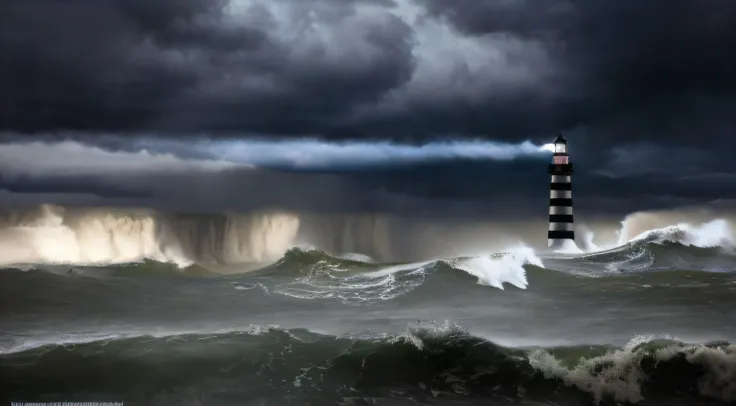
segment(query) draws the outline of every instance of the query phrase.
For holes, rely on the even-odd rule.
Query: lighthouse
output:
[[[549,212],[548,247],[553,248],[561,248],[570,244],[574,244],[574,229],[571,178],[573,171],[573,166],[569,160],[567,140],[560,135],[554,142],[554,150],[553,161],[548,167],[548,171],[551,177]]]

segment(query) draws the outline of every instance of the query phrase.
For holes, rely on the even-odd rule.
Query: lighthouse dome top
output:
[[[554,142],[554,150],[555,154],[567,154],[567,140],[561,135],[560,134]]]

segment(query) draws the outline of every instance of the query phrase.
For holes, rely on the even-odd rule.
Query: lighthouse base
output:
[[[582,252],[573,239],[548,239],[548,248],[556,252],[565,253],[578,253]]]

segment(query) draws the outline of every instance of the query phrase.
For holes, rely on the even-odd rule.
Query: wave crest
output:
[[[262,387],[269,393],[283,393],[293,400],[295,396],[337,396],[318,403],[334,403],[349,397],[373,397],[390,398],[395,395],[428,401],[441,397],[445,399],[516,399],[571,404],[609,403],[636,404],[646,399],[667,404],[675,398],[714,404],[736,401],[736,346],[727,343],[695,344],[655,336],[637,337],[626,347],[590,346],[543,348],[507,348],[470,334],[454,323],[439,322],[412,326],[401,336],[332,337],[305,331],[252,326],[242,331],[167,336],[111,337],[99,341],[28,348],[12,353],[5,353],[0,361],[0,396],[15,396],[29,390],[38,394],[49,388],[72,387],[78,392],[126,394],[126,400],[137,401],[141,396],[152,397],[181,396],[195,388],[201,403],[216,403],[212,387],[230,391],[241,403],[259,395],[242,387]],[[158,383],[153,391],[140,392],[152,379]],[[127,379],[118,379],[111,372],[128,373]],[[75,365],[73,371],[56,365]]]
[[[511,227],[507,224],[484,223],[468,224],[437,219],[400,219],[388,215],[291,213],[274,211],[246,213],[194,214],[175,214],[142,209],[80,208],[45,205],[35,208],[0,212],[0,265],[29,264],[108,265],[149,260],[174,263],[182,267],[195,263],[212,268],[213,272],[244,272],[278,260],[292,247],[305,244],[334,255],[349,253],[345,258],[362,261],[411,263],[442,258],[477,257],[473,260],[454,261],[450,264],[476,276],[485,284],[498,287],[506,283],[521,287],[527,284],[520,269],[509,263],[501,269],[491,270],[498,262],[482,263],[487,255],[513,245],[534,246],[524,243],[546,234],[534,227],[546,227],[545,221],[534,222],[534,226]],[[583,250],[566,250],[557,254],[572,256],[583,256],[615,250],[624,251],[642,244],[671,242],[700,247],[736,248],[732,219],[727,216],[713,217],[714,213],[691,215],[686,212],[658,213],[641,212],[627,216],[621,227],[618,244],[603,244],[595,241],[598,230],[580,224]],[[528,248],[526,263],[540,266]]]
[[[321,251],[313,250],[292,249],[282,258],[273,265],[254,272],[253,275],[267,275],[273,280],[277,280],[276,285],[269,288],[270,291],[301,299],[331,299],[350,304],[368,304],[379,301],[392,299],[405,294],[422,285],[429,275],[438,271],[447,272],[462,272],[476,278],[478,284],[490,286],[503,290],[506,283],[525,290],[528,284],[524,265],[534,265],[543,268],[543,263],[536,255],[533,249],[526,247],[517,247],[506,252],[492,255],[433,260],[414,263],[394,264],[383,264],[331,256]],[[244,289],[241,285],[236,285],[236,289]]]
[[[647,242],[660,243],[669,242],[702,248],[710,248],[714,247],[729,248],[734,246],[733,230],[731,224],[727,221],[723,219],[718,219],[697,225],[693,225],[684,223],[646,231],[628,241],[628,243]]]

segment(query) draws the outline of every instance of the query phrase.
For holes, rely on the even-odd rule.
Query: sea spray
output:
[[[524,267],[526,265],[534,265],[540,267],[544,267],[543,263],[537,256],[533,249],[525,246],[521,246],[513,248],[502,254],[479,256],[468,258],[445,261],[453,268],[464,271],[478,278],[478,283],[494,287],[503,290],[504,283],[508,283],[521,289],[526,289],[528,284]]]
[[[38,212],[22,216],[9,213],[0,223],[0,264],[8,265],[22,263],[92,265],[121,264],[149,259],[161,262],[169,262],[185,267],[195,262],[223,264],[276,261],[292,246],[299,227],[299,217],[280,212],[226,213],[215,215],[169,215],[150,210],[116,209],[73,209],[56,206],[43,205]]]
[[[717,219],[709,222],[694,226],[687,223],[683,223],[658,229],[649,230],[629,240],[627,243],[633,243],[643,241],[659,243],[667,242],[680,243],[684,245],[689,245],[702,248],[720,247],[727,248],[733,247],[734,243],[733,232],[729,222],[722,219]]]

